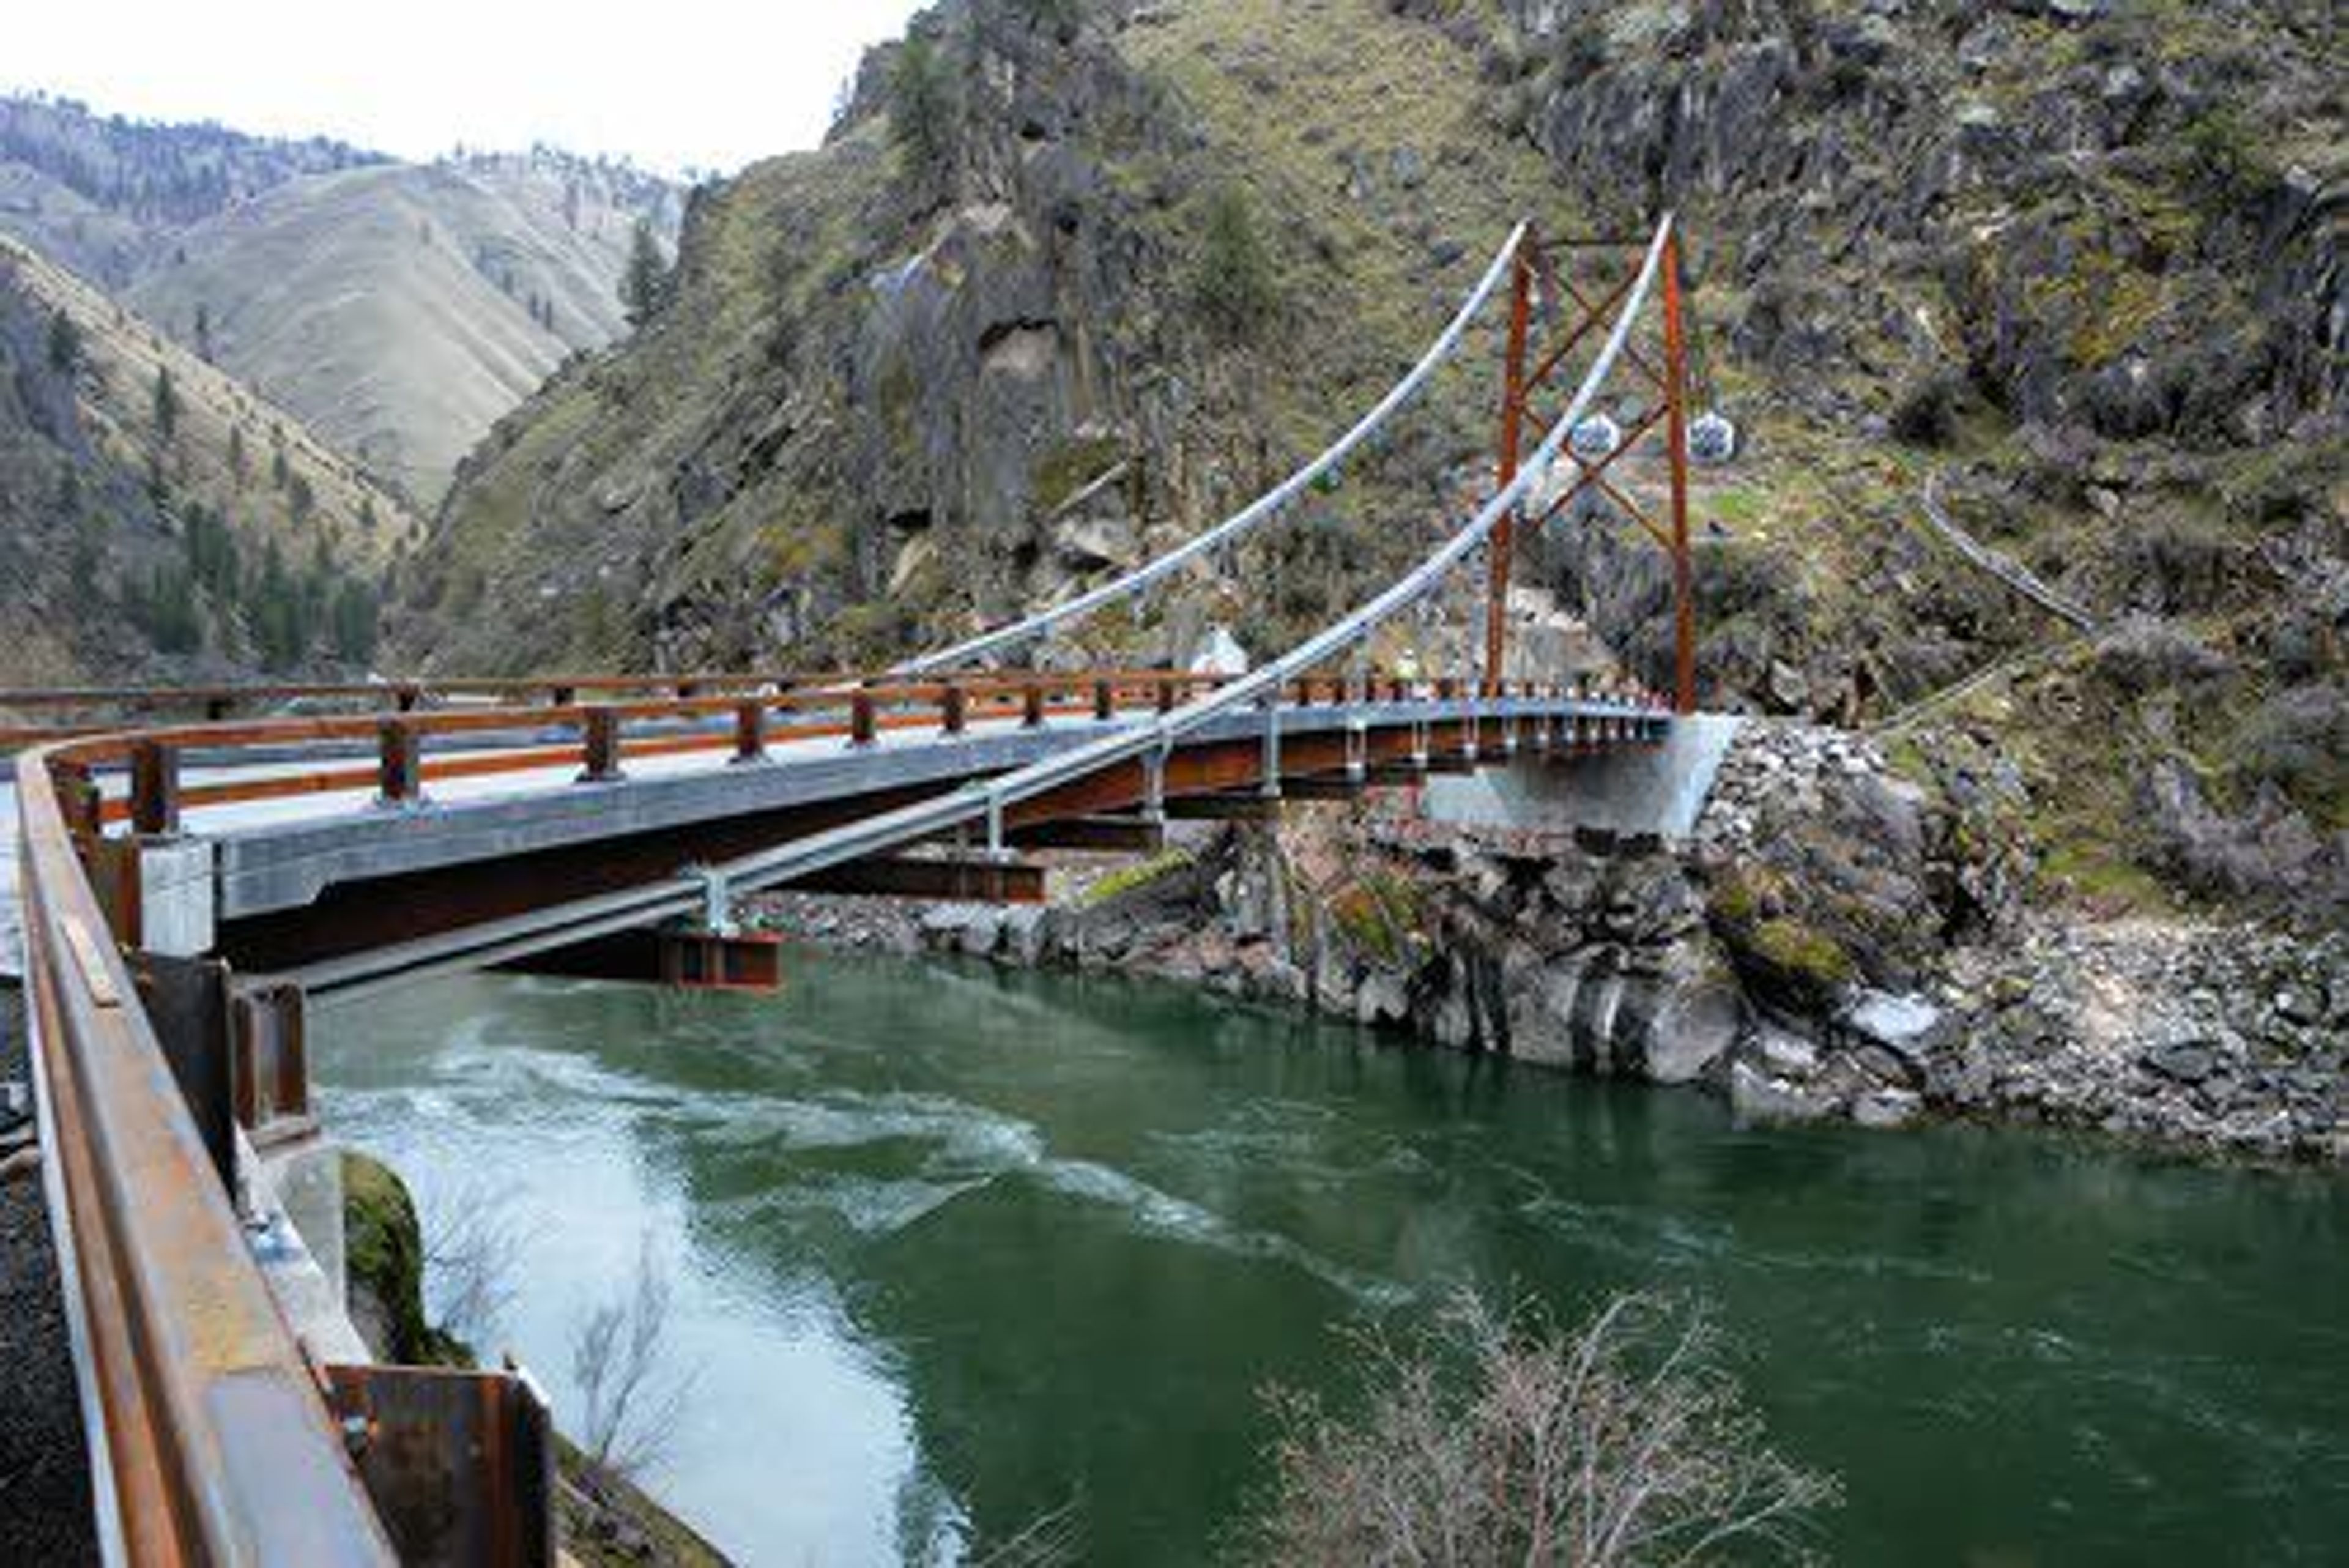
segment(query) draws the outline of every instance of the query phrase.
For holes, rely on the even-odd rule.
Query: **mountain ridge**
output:
[[[617,292],[639,221],[664,244],[672,239],[684,200],[678,186],[625,162],[539,148],[522,153],[463,153],[412,163],[329,140],[254,137],[216,124],[152,123],[98,114],[72,100],[0,97],[0,229],[112,291],[187,345],[287,403],[322,435],[423,506],[436,502],[458,457],[570,353],[605,344],[626,329]]]

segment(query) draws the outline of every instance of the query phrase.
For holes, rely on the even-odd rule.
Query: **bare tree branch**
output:
[[[1333,1564],[1609,1568],[1707,1562],[1733,1548],[1740,1559],[1800,1559],[1806,1518],[1838,1500],[1837,1485],[1777,1456],[1721,1359],[1725,1348],[1714,1318],[1701,1305],[1647,1293],[1618,1296],[1571,1335],[1556,1331],[1528,1304],[1500,1314],[1471,1295],[1454,1302],[1423,1341],[1401,1348],[1373,1333],[1361,1337],[1371,1403],[1355,1419],[1339,1420],[1313,1397],[1275,1389],[1268,1397],[1276,1420],[1275,1478],[1246,1535],[1255,1559],[1279,1567]]]
[[[590,1310],[574,1328],[571,1348],[573,1374],[582,1399],[577,1438],[595,1469],[608,1475],[631,1476],[659,1461],[674,1439],[696,1377],[673,1366],[670,1345],[674,1302],[672,1281],[648,1233],[641,1239],[631,1284],[626,1293]]]

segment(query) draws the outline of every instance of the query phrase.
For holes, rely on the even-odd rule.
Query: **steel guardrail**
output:
[[[28,1029],[42,1140],[44,1182],[78,1382],[100,1556],[109,1564],[240,1563],[391,1564],[396,1558],[327,1410],[316,1377],[271,1295],[77,855],[43,749],[28,755],[18,775]]]

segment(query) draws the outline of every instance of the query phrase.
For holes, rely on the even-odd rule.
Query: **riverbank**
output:
[[[1006,909],[781,895],[758,905],[762,920],[805,941],[850,950],[951,952],[1024,968],[1116,969],[1400,1031],[1455,1050],[1497,1053],[1584,1072],[1708,1088],[1754,1121],[1841,1117],[1884,1128],[1935,1118],[2064,1126],[2226,1158],[2336,1164],[2349,1159],[2349,939],[2337,930],[2287,930],[2198,914],[2110,916],[2042,898],[2016,825],[2013,782],[1955,753],[1924,782],[1902,774],[1862,736],[1759,723],[1740,737],[1691,844],[1429,825],[1398,794],[1340,805],[1291,805],[1278,825],[1177,826],[1167,853],[1136,866],[1061,858],[1048,907]]]

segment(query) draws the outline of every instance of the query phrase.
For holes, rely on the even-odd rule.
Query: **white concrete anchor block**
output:
[[[148,951],[169,957],[194,957],[211,950],[215,941],[215,883],[213,846],[208,838],[177,837],[143,839],[140,852],[141,946]]]

